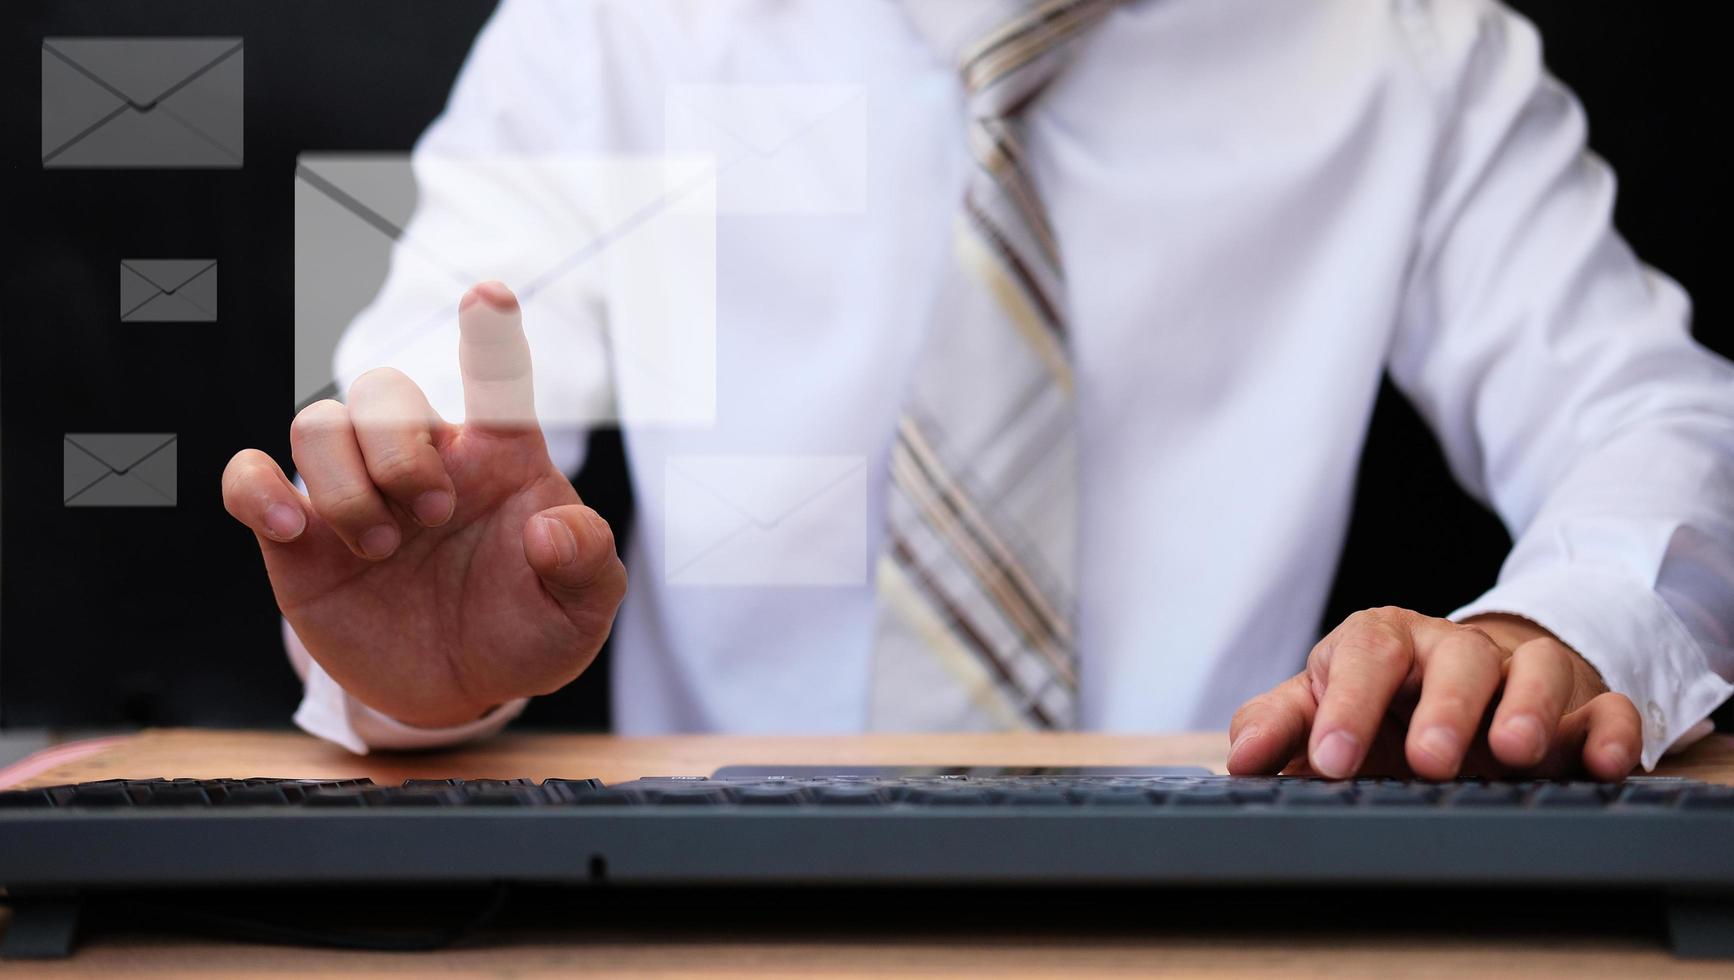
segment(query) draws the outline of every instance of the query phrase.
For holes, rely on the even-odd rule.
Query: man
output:
[[[354,750],[450,744],[498,730],[532,697],[572,681],[614,629],[615,716],[622,731],[1040,727],[1169,730],[1230,724],[1232,772],[1557,773],[1615,779],[1703,732],[1734,671],[1734,370],[1690,341],[1683,291],[1636,260],[1609,225],[1612,175],[1585,151],[1582,110],[1543,70],[1534,30],[1491,0],[1282,3],[1252,0],[507,3],[480,37],[448,107],[417,154],[652,154],[664,150],[664,96],[679,86],[858,85],[866,94],[861,203],[783,213],[719,206],[715,232],[715,412],[696,428],[634,423],[621,357],[572,338],[631,327],[642,298],[602,269],[560,314],[525,319],[511,290],[485,282],[463,295],[457,357],[387,368],[339,360],[349,399],[307,407],[290,429],[304,494],[260,451],[238,453],[223,478],[226,507],[257,534],[307,691],[297,722]],[[1306,652],[1343,535],[1362,432],[1385,369],[1438,432],[1456,477],[1503,516],[1517,542],[1495,589],[1458,611],[1381,609],[1355,614]],[[674,492],[696,461],[739,469],[779,458],[860,458],[865,492],[805,534],[765,535],[750,564],[695,578],[675,560],[687,503]],[[609,527],[571,491],[582,431],[532,420],[600,400],[620,406],[640,513],[630,594]],[[485,211],[555,211],[563,192],[524,180],[481,208],[428,186],[408,234],[478,240]],[[786,575],[853,513],[864,543],[841,577]],[[391,330],[413,285],[400,264],[350,338]],[[786,503],[796,490],[773,477],[754,485]]]

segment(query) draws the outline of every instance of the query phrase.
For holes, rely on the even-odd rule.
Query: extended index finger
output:
[[[465,426],[476,424],[517,429],[536,426],[530,349],[523,327],[520,307],[514,294],[500,282],[480,282],[465,294],[459,305],[460,345],[459,357],[465,400]]]

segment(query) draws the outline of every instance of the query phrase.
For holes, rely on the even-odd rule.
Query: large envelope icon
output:
[[[177,504],[177,435],[161,433],[70,433],[63,436],[63,499],[67,507],[171,507]]]
[[[518,294],[534,361],[537,422],[583,427],[620,420],[640,424],[709,425],[715,414],[716,242],[713,168],[708,160],[645,156],[444,156],[425,152],[408,155],[302,154],[295,171],[295,396],[298,407],[316,398],[339,396],[352,378],[375,367],[397,367],[421,385],[436,411],[454,422],[462,417],[456,306],[464,291],[479,280],[500,279]]]
[[[243,143],[243,51],[240,37],[151,38],[147,37],[86,38],[54,37],[41,42],[41,155],[44,168],[210,168],[242,166]]]
[[[828,84],[709,84],[668,86],[665,99],[665,147],[671,152],[712,154],[717,162],[716,206],[719,214],[831,214],[864,212],[867,198],[867,102],[865,86]]]
[[[861,456],[686,455],[669,457],[665,465],[665,577],[671,585],[839,586],[864,584],[867,570],[865,462]]]
[[[120,262],[120,317],[123,322],[214,322],[217,316],[217,262],[209,259],[181,259],[161,260],[127,259]]]

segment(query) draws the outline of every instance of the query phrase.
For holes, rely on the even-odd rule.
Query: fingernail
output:
[[[544,517],[539,519],[550,544],[555,551],[558,565],[565,566],[576,561],[578,553],[577,541],[569,528],[562,522],[552,518]]]
[[[467,293],[460,305],[460,310],[466,308],[479,298],[486,300],[491,307],[502,312],[514,309],[517,305],[517,299],[510,289],[500,282],[490,280],[478,284]]]
[[[1325,736],[1312,753],[1312,766],[1320,774],[1330,778],[1344,778],[1352,774],[1360,762],[1360,749],[1357,740],[1345,731],[1334,731]]]
[[[445,523],[451,516],[454,509],[455,499],[451,494],[444,491],[430,491],[418,496],[412,505],[412,510],[420,523],[427,527],[436,527]]]
[[[1516,743],[1522,748],[1526,759],[1535,759],[1542,755],[1546,748],[1545,741],[1545,731],[1539,719],[1530,714],[1521,714],[1508,719],[1504,724],[1508,739]]]
[[[1460,745],[1456,734],[1446,726],[1436,725],[1423,730],[1416,739],[1417,748],[1443,766],[1454,767],[1459,761]]]
[[[359,544],[365,556],[374,559],[379,559],[389,556],[398,545],[399,537],[397,529],[390,525],[379,525],[368,530],[359,538]]]
[[[305,514],[301,508],[279,502],[270,505],[265,513],[264,520],[267,529],[273,537],[281,541],[291,541],[298,538],[305,528],[306,521]]]

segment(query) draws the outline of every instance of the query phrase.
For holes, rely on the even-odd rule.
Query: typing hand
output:
[[[1353,614],[1312,649],[1305,671],[1241,706],[1231,723],[1228,768],[1234,774],[1270,774],[1287,769],[1341,779],[1358,774],[1404,775],[1443,780],[1461,775],[1550,777],[1583,773],[1605,781],[1624,778],[1640,758],[1641,722],[1629,699],[1610,692],[1595,669],[1544,629],[1514,616],[1486,616],[1461,624],[1396,608],[1381,608]]]
[[[499,283],[482,283],[464,295],[459,312],[466,423],[458,427],[439,419],[416,384],[395,369],[377,369],[356,379],[347,405],[328,400],[304,408],[291,425],[292,455],[309,492],[299,493],[268,454],[248,448],[231,459],[222,478],[225,509],[256,533],[279,607],[309,652],[332,677],[361,702],[413,726],[443,727],[474,719],[505,700],[557,690],[589,665],[608,633],[627,584],[608,524],[580,501],[565,476],[553,465],[534,417],[530,354],[516,297]]]

